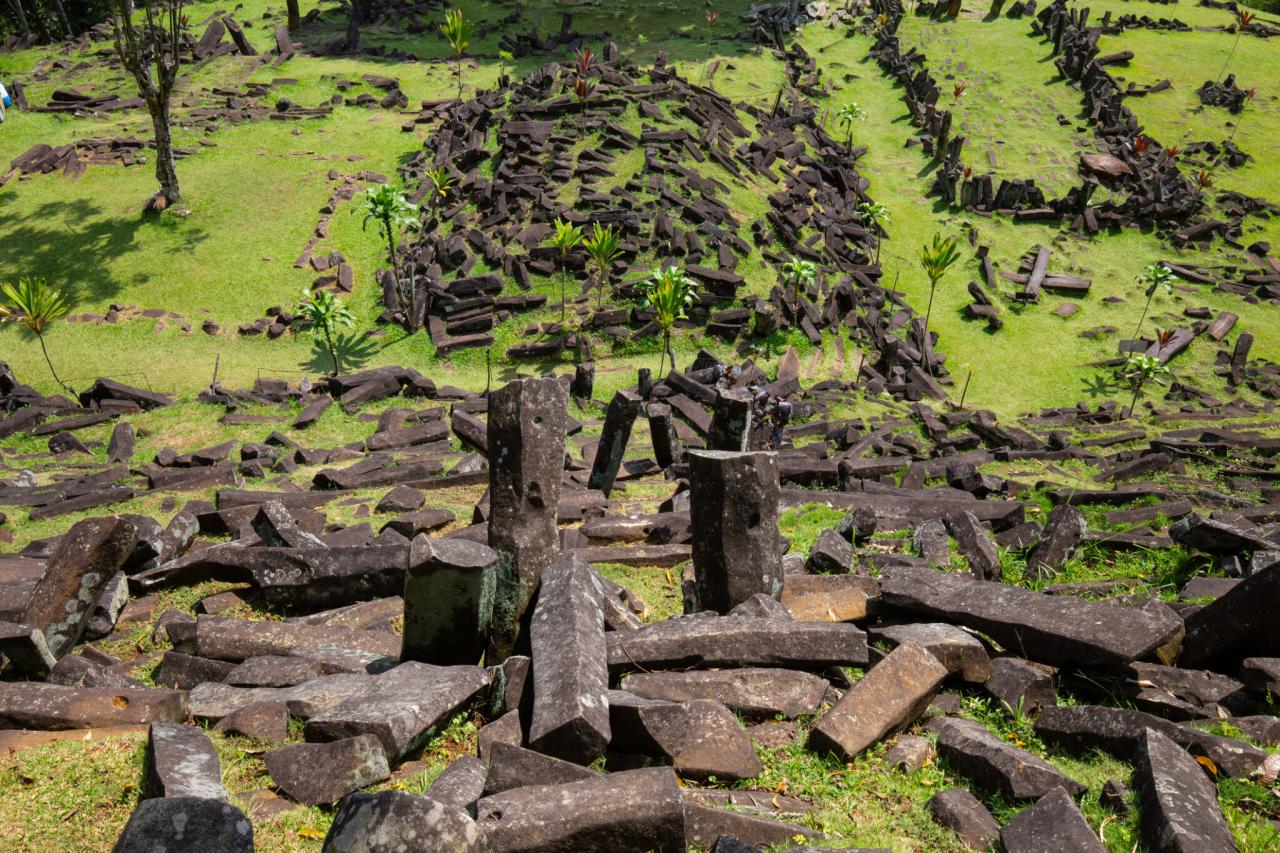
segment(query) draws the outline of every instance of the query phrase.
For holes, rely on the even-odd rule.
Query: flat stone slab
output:
[[[1203,666],[1228,667],[1220,671],[1232,672],[1242,659],[1254,657],[1280,657],[1280,632],[1275,631],[1275,616],[1280,610],[1280,563],[1247,578],[1211,603],[1186,618],[1186,633],[1179,662],[1182,666],[1198,667]]]
[[[182,851],[186,853],[252,853],[255,849],[252,824],[242,811],[224,800],[186,796],[148,799],[141,802],[131,816],[113,848],[113,853],[155,853],[159,851]]]
[[[482,762],[476,756],[463,756],[452,763],[441,772],[432,783],[427,792],[428,796],[447,805],[466,809],[470,812],[483,793],[487,772]]]
[[[927,728],[938,735],[938,752],[955,772],[973,781],[978,787],[999,791],[1011,799],[1023,800],[1036,799],[1056,788],[1067,790],[1075,797],[1085,792],[1085,787],[1062,773],[1040,758],[1007,742],[977,722],[958,718],[937,718]]]
[[[617,672],[698,667],[775,667],[808,670],[821,670],[828,666],[858,666],[867,663],[866,634],[860,629],[850,624],[805,622],[753,617],[702,617],[665,620],[632,632],[609,632],[606,637],[610,670]]]
[[[789,719],[817,713],[828,688],[826,680],[807,673],[786,669],[748,668],[705,671],[637,673],[626,676],[620,681],[620,690],[646,698],[680,702],[707,699],[718,701],[737,713],[752,716],[783,716]]]
[[[988,850],[999,836],[1000,826],[984,805],[969,792],[961,788],[951,788],[939,792],[929,799],[927,806],[933,821],[955,833],[966,846],[974,850]]]
[[[1216,787],[1196,760],[1181,746],[1155,730],[1145,729],[1139,744],[1134,768],[1134,784],[1139,804],[1139,827],[1144,842],[1153,853],[1191,853],[1195,851],[1237,851],[1232,833],[1219,806]]]
[[[481,795],[487,796],[530,785],[564,784],[599,777],[600,773],[585,767],[512,744],[499,742],[491,745],[489,752],[489,766]]]
[[[429,797],[398,791],[384,791],[372,794],[357,792],[347,795],[339,804],[321,853],[378,853],[382,851],[420,851],[424,853],[478,853],[484,849],[483,840],[473,818],[462,808],[444,803]]]
[[[145,789],[148,796],[161,797],[202,797],[226,800],[228,794],[223,786],[220,761],[211,741],[199,728],[177,723],[158,722],[151,725],[146,756]]]
[[[873,597],[875,588],[874,582],[862,577],[846,574],[842,575],[790,575],[785,578],[779,600],[795,620],[803,621],[832,622],[847,622],[866,619],[868,612],[868,602]]]
[[[685,850],[685,809],[675,772],[669,768],[652,768],[620,772],[568,784],[528,786],[481,799],[477,805],[477,822],[492,852],[533,850],[607,850],[616,853],[677,853]]]
[[[657,756],[671,762],[681,777],[700,779],[712,777],[724,779],[745,779],[758,775],[763,768],[753,749],[750,737],[727,708],[718,702],[707,700],[678,703],[635,698],[616,691],[609,693],[613,739],[610,746],[615,750]]]
[[[1000,583],[966,579],[930,569],[891,566],[881,577],[881,604],[887,611],[901,615],[920,616],[977,629],[1006,647],[1017,649],[1028,658],[1044,663],[1077,665],[1122,663],[1146,657],[1175,637],[1181,623],[1163,619],[1145,611],[1061,596],[1051,596]]]
[[[946,623],[908,623],[899,625],[885,625],[869,629],[868,634],[872,641],[885,641],[895,646],[910,642],[922,647],[932,653],[951,675],[959,677],[968,683],[983,684],[991,675],[991,661],[982,642],[969,633]]]
[[[34,682],[0,683],[0,729],[26,729],[49,730],[80,729],[160,722],[184,722],[188,715],[187,695],[180,691],[164,689],[130,689],[78,688]]]
[[[823,717],[810,732],[809,747],[820,752],[833,752],[846,760],[851,760],[883,738],[915,721],[927,707],[948,672],[932,653],[913,643],[903,643],[868,671]]]
[[[363,735],[327,743],[308,743],[288,746],[265,753],[263,758],[272,780],[290,799],[305,805],[318,805],[336,802],[351,792],[389,778],[390,772],[386,756],[379,741],[373,735]]]
[[[401,638],[391,632],[351,630],[347,628],[322,626],[276,621],[256,621],[217,616],[199,615],[197,619],[196,638],[196,653],[202,657],[239,662],[248,658],[275,655],[287,655],[295,649],[308,646],[329,645],[361,650],[394,659],[399,658]]]
[[[1052,789],[1031,806],[1009,821],[1001,831],[1000,838],[1006,853],[1102,853],[1106,850],[1065,788],[1058,787]]]

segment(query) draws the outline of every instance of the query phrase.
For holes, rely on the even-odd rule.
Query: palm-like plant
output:
[[[671,342],[675,322],[686,315],[687,308],[692,304],[697,288],[696,283],[679,268],[673,266],[665,268],[655,268],[645,286],[646,303],[655,313],[655,320],[663,337],[663,348],[658,370],[660,377],[665,357],[669,356],[672,369],[675,370],[675,356]]]
[[[451,173],[447,167],[441,166],[427,172],[426,176],[432,185],[429,197],[431,207],[436,207],[448,197],[457,183],[457,178]]]
[[[1130,353],[1125,356],[1124,376],[1133,386],[1133,393],[1126,417],[1132,417],[1138,400],[1146,384],[1150,381],[1161,381],[1163,377],[1170,374],[1169,368],[1156,356],[1149,356],[1139,353]],[[1167,333],[1161,333],[1162,337]]]
[[[706,46],[702,71],[702,82],[706,83],[707,72],[711,47],[712,31],[719,17],[719,13],[717,9],[713,8],[707,8],[706,15],[707,29],[705,43]]]
[[[593,224],[592,234],[584,239],[583,245],[596,268],[598,279],[598,291],[597,310],[602,310],[604,297],[611,264],[621,253],[621,236],[612,225],[602,227],[598,222]]]
[[[1254,16],[1252,12],[1244,9],[1238,9],[1235,14],[1237,27],[1236,36],[1231,49],[1218,78],[1220,80],[1224,77],[1229,66],[1234,56],[1244,29],[1253,22]]]
[[[1139,284],[1143,286],[1146,297],[1143,311],[1135,328],[1134,337],[1136,338],[1148,311],[1153,298],[1157,291],[1163,289],[1166,295],[1172,295],[1173,272],[1162,263],[1154,263],[1146,266],[1144,270],[1138,277]]]
[[[418,228],[418,206],[409,202],[403,189],[389,184],[383,184],[366,192],[363,205],[359,208],[364,214],[362,228],[367,230],[370,223],[376,223],[387,245],[387,256],[402,311],[411,328],[415,322],[410,304],[412,295],[403,286],[396,267],[397,236],[401,231]]]
[[[303,299],[298,305],[298,316],[309,328],[309,333],[322,340],[333,362],[332,376],[337,376],[340,371],[339,355],[333,337],[339,326],[349,327],[353,325],[354,319],[349,310],[328,291],[304,288],[302,295]]]
[[[802,287],[807,290],[816,281],[817,269],[816,265],[810,261],[793,258],[781,265],[780,270],[784,280],[791,288],[791,299],[792,303],[798,303],[799,295]]]
[[[890,223],[891,217],[889,210],[882,202],[863,202],[858,205],[857,214],[867,228],[877,235],[876,244],[875,263],[879,265],[881,240],[884,235],[884,226]]]
[[[565,322],[567,309],[567,255],[582,242],[584,236],[581,228],[560,218],[553,222],[553,233],[547,240],[545,245],[556,250],[560,256],[562,309],[561,322]]]
[[[458,8],[453,8],[446,11],[445,20],[438,25],[440,31],[449,45],[454,55],[454,73],[457,83],[457,99],[459,103],[462,99],[463,82],[462,78],[461,59],[468,47],[473,33],[473,25]]]
[[[866,122],[867,112],[861,105],[855,102],[851,102],[842,106],[837,114],[837,121],[846,129],[846,146],[848,151],[852,152],[853,128],[854,123],[858,121]]]
[[[937,285],[949,270],[959,259],[959,252],[955,236],[944,238],[939,234],[934,234],[931,244],[923,246],[919,255],[920,264],[930,283],[930,292],[924,325],[924,336],[928,338],[932,307]]]
[[[27,277],[16,282],[0,284],[0,290],[9,305],[0,305],[0,322],[16,322],[27,329],[37,337],[50,372],[57,384],[74,396],[74,390],[59,378],[54,368],[43,335],[52,323],[68,314],[71,306],[65,294],[42,279]]]

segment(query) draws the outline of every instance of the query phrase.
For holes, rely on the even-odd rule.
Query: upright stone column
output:
[[[749,392],[742,390],[722,390],[718,393],[713,410],[713,417],[708,433],[708,445],[709,449],[741,452],[747,450],[752,424],[752,398]]]
[[[482,544],[461,539],[430,539],[425,535],[420,535],[411,542],[404,592],[404,628],[401,661],[413,660],[438,665],[478,665],[485,650],[488,628],[493,616],[498,556],[492,549]]]
[[[557,515],[564,458],[568,390],[556,377],[518,380],[493,393],[489,398],[487,436],[490,471],[489,545],[500,554],[492,624],[486,658],[488,664],[501,663],[514,649],[522,620],[544,569],[559,556]]]
[[[683,460],[683,450],[675,426],[669,405],[662,403],[651,403],[647,408],[647,414],[651,435],[651,439],[657,464],[664,470],[671,465]]]
[[[777,597],[783,582],[780,534],[778,524],[780,489],[776,455],[764,452],[689,451],[692,553],[700,606],[724,614],[756,593]]]
[[[619,390],[614,396],[608,407],[588,484],[589,488],[599,490],[607,497],[610,493],[624,456],[634,422],[639,413],[641,402],[640,397],[630,391]]]

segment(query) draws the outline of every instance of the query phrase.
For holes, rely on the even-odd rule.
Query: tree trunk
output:
[[[290,32],[294,31],[300,28],[301,23],[299,5],[298,0],[287,0],[287,8],[288,20],[287,27]]]
[[[167,100],[157,98],[149,99],[148,107],[152,117],[156,155],[156,178],[160,185],[160,192],[168,202],[175,202],[181,197],[174,157],[170,125],[169,105]]]
[[[50,0],[50,3],[53,8],[64,34],[65,38],[71,38],[73,33],[63,5],[62,0]]]
[[[30,35],[31,31],[21,0],[8,0],[12,9],[22,35]]]
[[[354,52],[359,49],[360,41],[360,29],[363,23],[364,12],[361,0],[350,0],[350,9],[346,41],[343,49],[347,52]]]
[[[31,18],[34,23],[36,31],[42,42],[52,42],[51,35],[45,23],[44,18],[37,3],[33,8],[33,12]],[[20,6],[27,0],[16,0],[16,3]]]

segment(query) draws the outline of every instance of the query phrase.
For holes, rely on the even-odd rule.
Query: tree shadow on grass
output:
[[[358,369],[367,363],[381,348],[374,340],[359,332],[352,331],[345,334],[335,335],[334,342],[342,372]],[[299,365],[304,371],[327,374],[333,371],[333,360],[321,337],[315,337],[313,341],[313,346],[310,357],[302,360]]]
[[[18,189],[0,193],[0,280],[15,280],[22,276],[41,277],[65,293],[74,311],[83,303],[101,303],[114,297],[126,286],[145,284],[151,277],[145,272],[126,279],[110,272],[110,265],[117,260],[146,248],[140,241],[142,229],[172,230],[182,228],[187,232],[182,242],[164,251],[186,254],[209,237],[206,232],[169,217],[106,217],[101,206],[84,199],[44,203],[31,212],[17,210]]]

